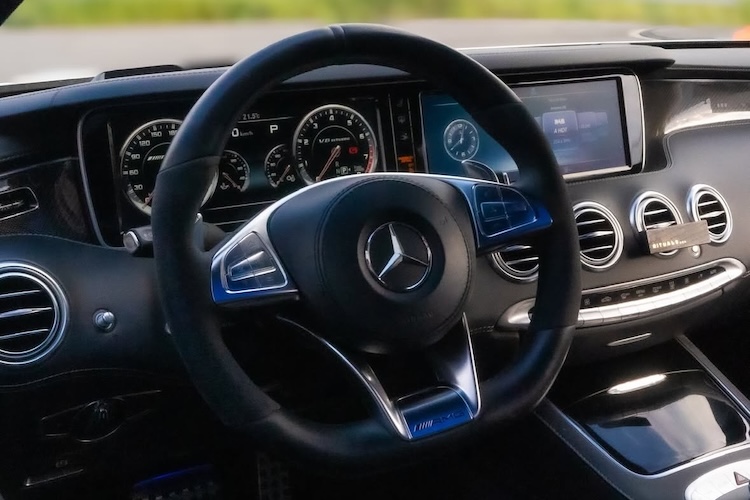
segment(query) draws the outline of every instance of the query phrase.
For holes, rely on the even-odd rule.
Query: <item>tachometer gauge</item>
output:
[[[120,171],[124,191],[127,197],[134,206],[146,215],[150,215],[157,175],[170,144],[181,125],[181,121],[172,119],[161,119],[144,124],[132,133],[126,141],[121,151]],[[218,178],[215,176],[203,200],[204,204],[212,195],[217,183]]]
[[[273,148],[266,157],[265,162],[265,172],[270,185],[274,188],[278,188],[283,185],[290,185],[297,182],[297,172],[293,164],[293,160],[289,148],[286,144],[280,144]]]
[[[220,192],[227,192],[242,193],[246,191],[250,184],[250,169],[248,164],[242,156],[236,152],[231,150],[224,150],[219,167],[219,177],[217,187]]]
[[[475,156],[479,147],[479,135],[477,129],[470,121],[459,119],[450,123],[446,128],[444,132],[444,147],[449,156],[458,161],[469,160]]]
[[[327,105],[314,110],[302,119],[294,135],[293,144],[295,159],[300,176],[308,184],[335,177],[372,172],[377,166],[377,149],[375,136],[372,127],[358,112],[348,107],[339,105]]]

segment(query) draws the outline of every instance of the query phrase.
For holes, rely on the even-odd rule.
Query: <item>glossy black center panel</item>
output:
[[[748,437],[748,421],[703,371],[696,370],[653,375],[627,382],[586,398],[570,407],[569,414],[599,443],[631,470],[645,474],[658,473],[713,451],[745,441]]]
[[[749,441],[750,420],[720,386],[675,342],[650,352],[609,362],[610,371],[604,376],[599,372],[604,369],[598,366],[590,367],[588,376],[584,381],[581,369],[570,371],[564,375],[553,396],[567,415],[616,460],[633,472],[647,475],[658,474],[710,453]],[[562,388],[562,384],[575,384],[574,388]]]

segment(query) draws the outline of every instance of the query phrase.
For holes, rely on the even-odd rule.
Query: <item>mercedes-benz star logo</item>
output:
[[[386,288],[398,292],[405,292],[416,289],[425,281],[432,267],[432,252],[427,242],[420,232],[408,225],[401,223],[391,222],[382,225],[373,231],[368,239],[365,251],[365,257],[368,268],[373,277]]]

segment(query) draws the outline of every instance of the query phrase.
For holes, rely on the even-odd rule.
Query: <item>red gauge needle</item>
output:
[[[238,184],[225,172],[221,174],[235,189],[240,190],[243,188]]]
[[[341,153],[341,147],[342,146],[338,145],[331,149],[331,153],[326,163],[320,173],[316,178],[316,182],[320,182],[330,167],[333,163],[335,159],[339,157]]]
[[[149,193],[149,195],[145,198],[144,203],[145,205],[150,206],[153,200],[153,193]]]

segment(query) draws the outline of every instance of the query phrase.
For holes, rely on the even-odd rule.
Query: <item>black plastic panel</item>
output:
[[[37,208],[11,217],[0,216],[0,235],[33,234],[55,236],[81,242],[95,242],[84,202],[85,198],[81,188],[78,163],[73,160],[62,160],[55,162],[47,163],[0,176],[0,192],[23,188],[29,188],[37,199]]]
[[[616,393],[617,386],[584,399],[568,408],[568,415],[575,420],[612,454],[633,471],[644,474],[655,474],[689,461],[710,452],[746,441],[748,437],[748,421],[709,378],[701,370],[653,374],[655,385],[630,392]]]
[[[624,356],[612,361],[564,369],[551,394],[551,400],[595,441],[621,464],[637,474],[656,474],[723,448],[749,441],[750,421],[745,413],[687,351],[674,341],[640,353]]]

